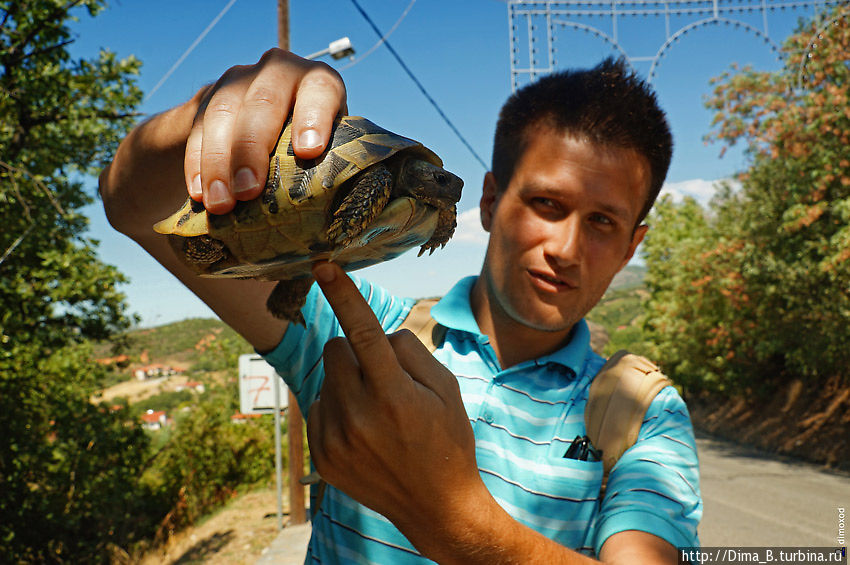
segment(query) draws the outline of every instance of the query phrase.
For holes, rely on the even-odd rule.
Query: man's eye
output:
[[[591,222],[607,225],[613,225],[614,223],[610,218],[602,214],[593,214],[590,218]]]
[[[543,197],[536,197],[531,200],[536,206],[555,209],[557,206],[556,202],[551,199]]]

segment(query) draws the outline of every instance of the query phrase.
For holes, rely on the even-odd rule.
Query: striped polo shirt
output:
[[[696,530],[702,511],[695,441],[687,408],[675,389],[669,386],[660,392],[648,409],[636,444],[625,453],[611,471],[604,500],[598,501],[603,471],[601,462],[563,458],[572,439],[585,435],[584,414],[590,383],[605,361],[591,351],[589,330],[583,320],[576,325],[570,343],[549,355],[502,370],[486,335],[481,334],[468,301],[476,276],[462,279],[432,310],[432,316],[448,330],[443,344],[434,354],[458,379],[463,400],[476,440],[476,458],[481,477],[496,501],[517,521],[566,546],[594,556],[611,534],[627,530],[642,530],[660,537],[677,547],[699,545]],[[385,517],[363,506],[329,485],[318,512],[311,516],[313,531],[305,562],[398,564],[429,563]],[[305,415],[318,394],[324,375],[321,357],[325,342],[344,333],[317,286],[313,286],[302,311],[308,327],[291,324],[280,345],[264,357],[284,377]],[[386,331],[395,330],[408,314],[414,300],[394,297],[379,287],[352,276]],[[315,491],[311,493],[311,507],[315,507]]]

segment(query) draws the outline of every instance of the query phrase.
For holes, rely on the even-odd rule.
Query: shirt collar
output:
[[[482,335],[471,308],[470,298],[472,289],[478,276],[468,276],[457,282],[449,291],[431,310],[431,316],[440,324],[449,328],[465,331],[476,335]]]
[[[459,280],[440,301],[432,307],[431,315],[438,323],[448,328],[467,332],[477,336],[482,335],[471,308],[470,298],[472,289],[478,276],[470,276]],[[535,364],[557,363],[571,369],[576,376],[581,375],[590,351],[590,332],[585,320],[581,319],[574,327],[570,335],[570,340],[566,345],[551,353],[534,360]]]

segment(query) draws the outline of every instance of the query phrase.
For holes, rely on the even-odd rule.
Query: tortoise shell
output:
[[[448,211],[412,195],[396,194],[376,206],[385,206],[358,234],[342,243],[328,234],[334,214],[356,178],[376,164],[413,158],[429,163],[442,172],[442,162],[438,156],[418,142],[388,131],[361,117],[345,116],[336,121],[327,150],[313,161],[295,157],[291,141],[291,120],[287,123],[270,158],[268,180],[260,196],[250,201],[238,201],[231,212],[223,215],[208,214],[201,203],[189,199],[175,214],[153,226],[155,231],[167,235],[178,256],[202,276],[289,280],[309,277],[312,262],[323,259],[332,260],[347,270],[354,270],[391,259],[415,246],[434,247],[433,241],[444,244],[454,230],[456,210],[453,204]],[[461,180],[446,172],[458,182],[454,203],[460,198]],[[374,204],[367,198],[366,207]]]

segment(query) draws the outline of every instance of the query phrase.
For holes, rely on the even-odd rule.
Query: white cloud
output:
[[[475,244],[486,245],[489,235],[481,226],[479,208],[476,207],[458,214],[457,219],[457,227],[454,235],[451,241],[458,242],[462,242]]]
[[[736,190],[740,187],[740,183],[732,179],[706,180],[702,179],[692,179],[684,181],[672,183],[665,183],[662,188],[661,194],[672,194],[675,200],[679,201],[688,196],[694,198],[700,205],[706,206],[717,191],[717,185],[722,182],[727,182]]]

